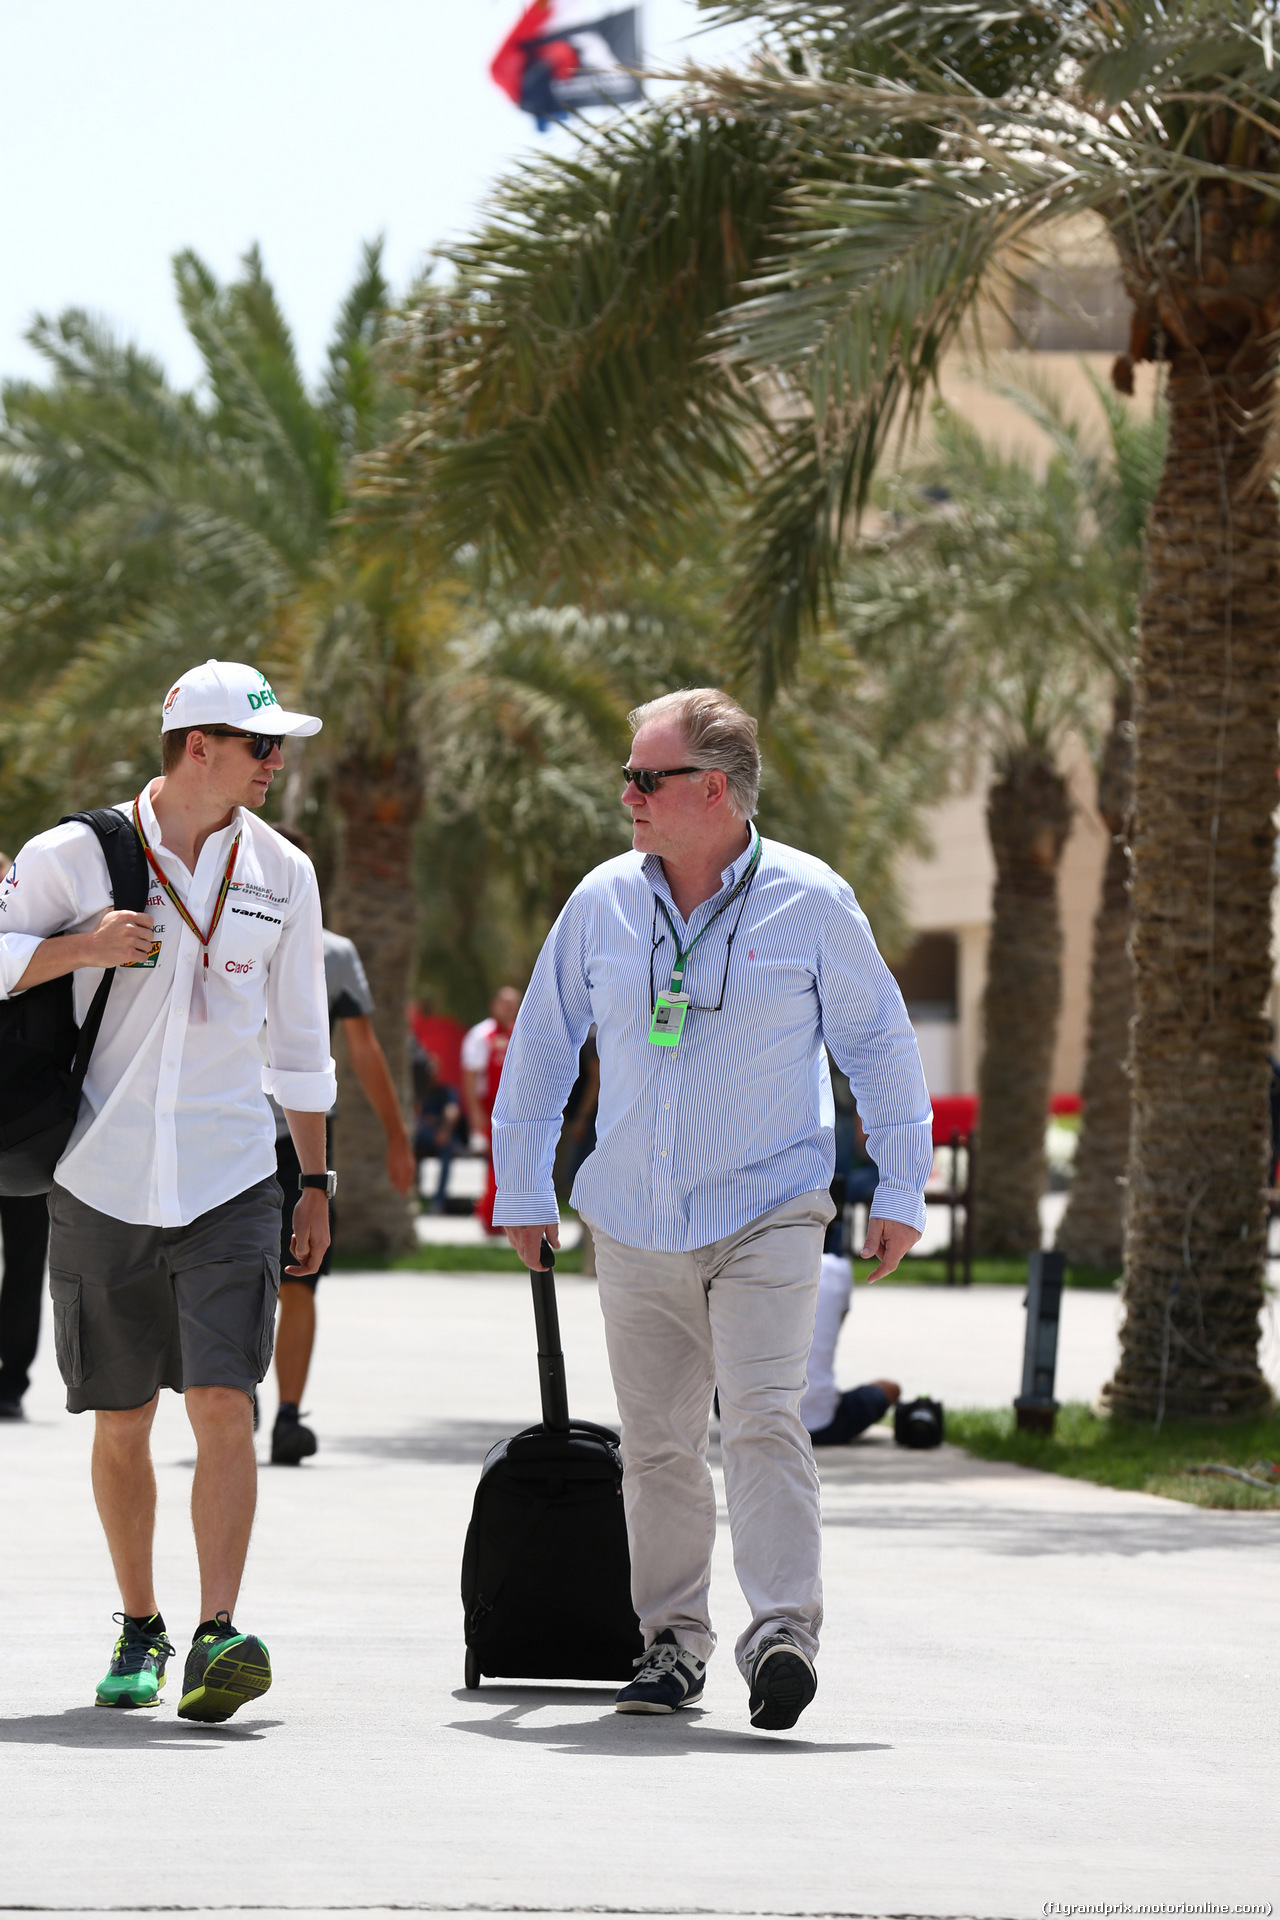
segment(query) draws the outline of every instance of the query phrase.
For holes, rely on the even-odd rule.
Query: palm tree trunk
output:
[[[1133,1001],[1132,964],[1130,956],[1129,841],[1132,821],[1133,739],[1131,690],[1126,686],[1116,690],[1111,728],[1104,745],[1098,780],[1097,806],[1111,836],[1094,930],[1081,1129],[1070,1196],[1055,1242],[1072,1263],[1102,1268],[1120,1265],[1123,1252],[1124,1198],[1130,1127],[1130,1089],[1127,1062]]]
[[[1058,868],[1072,813],[1065,781],[1054,766],[1037,751],[1016,759],[988,794],[988,828],[997,871],[984,1003],[984,1046],[980,1078],[980,1112],[976,1175],[974,1250],[981,1256],[1019,1255],[1040,1246],[1039,1203],[1045,1180],[1044,1138],[1051,1068],[1061,993],[1061,929],[1057,890]]]
[[[422,806],[422,771],[416,751],[404,746],[394,761],[373,764],[354,753],[337,766],[332,792],[344,826],[334,897],[333,925],[356,943],[365,967],[375,1005],[373,1023],[403,1104],[407,1107],[408,1081],[406,1008],[409,1001],[417,916],[412,860],[414,831]],[[339,1086],[334,1155],[339,1177],[337,1244],[345,1251],[383,1257],[412,1248],[414,1207],[397,1197],[386,1176],[384,1131],[350,1069],[342,1043],[336,1046]]]
[[[1263,1012],[1269,989],[1278,722],[1280,718],[1280,522],[1270,482],[1257,483],[1263,416],[1272,396],[1264,341],[1215,343],[1201,325],[1199,350],[1170,349],[1170,449],[1149,528],[1135,701],[1137,731],[1132,893],[1135,1006],[1124,1321],[1120,1365],[1105,1395],[1117,1414],[1146,1418],[1239,1416],[1264,1408],[1272,1396],[1256,1360],[1265,1264],[1268,1026]],[[1233,371],[1248,355],[1254,372]]]

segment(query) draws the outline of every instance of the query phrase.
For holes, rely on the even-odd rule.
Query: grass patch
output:
[[[1184,1471],[1191,1466],[1218,1462],[1256,1472],[1260,1462],[1280,1461],[1280,1414],[1223,1426],[1185,1422],[1166,1422],[1158,1435],[1148,1425],[1117,1421],[1096,1414],[1082,1402],[1068,1402],[1060,1408],[1053,1437],[1017,1432],[1012,1408],[947,1410],[946,1437],[981,1458],[1006,1461],[1122,1489],[1136,1490],[1213,1508],[1280,1509],[1280,1482],[1274,1490],[1257,1488],[1224,1476],[1197,1476]]]
[[[895,1273],[877,1285],[944,1285],[946,1281],[946,1263],[944,1257],[931,1255],[905,1258]],[[971,1264],[971,1277],[974,1284],[1025,1286],[1027,1278],[1027,1258],[974,1259]],[[1119,1267],[1104,1269],[1067,1265],[1065,1283],[1068,1288],[1115,1291],[1122,1271]],[[871,1269],[871,1263],[854,1260],[855,1279],[862,1279]],[[956,1265],[956,1285],[960,1284],[962,1269],[958,1258]]]
[[[336,1271],[396,1270],[450,1272],[525,1272],[514,1251],[504,1242],[489,1246],[430,1244],[396,1257],[347,1249],[335,1251],[332,1264]],[[974,1283],[1025,1286],[1027,1275],[1026,1259],[974,1260],[971,1273]],[[945,1260],[930,1257],[905,1260],[895,1274],[877,1285],[945,1285]],[[1120,1270],[1067,1267],[1067,1287],[1115,1290]],[[571,1275],[581,1273],[581,1249],[558,1253],[557,1270]],[[855,1279],[863,1279],[871,1270],[872,1262],[854,1261]]]
[[[393,1271],[523,1273],[527,1271],[512,1248],[504,1242],[490,1246],[427,1244],[403,1255],[368,1254],[347,1250],[335,1254],[332,1264],[335,1271]],[[558,1273],[577,1274],[581,1272],[581,1248],[557,1251],[555,1268]]]

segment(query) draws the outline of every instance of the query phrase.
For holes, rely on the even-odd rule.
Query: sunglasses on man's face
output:
[[[663,770],[639,769],[623,764],[621,770],[628,781],[635,784],[642,794],[649,796],[655,793],[660,781],[679,775],[706,771],[706,769],[695,767],[685,767]]]
[[[201,729],[205,734],[223,738],[244,740],[249,743],[251,755],[255,761],[262,762],[269,758],[273,750],[281,747],[284,736],[274,736],[221,727],[210,727]]]

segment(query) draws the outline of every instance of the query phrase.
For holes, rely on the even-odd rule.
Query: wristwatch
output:
[[[310,1188],[324,1191],[330,1200],[334,1198],[337,1186],[337,1175],[335,1171],[330,1170],[324,1173],[310,1174],[302,1174],[300,1178],[300,1186],[304,1189]]]

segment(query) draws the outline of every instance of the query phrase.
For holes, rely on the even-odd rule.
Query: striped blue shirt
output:
[[[682,921],[658,856],[629,852],[596,868],[579,884],[547,937],[515,1024],[493,1113],[493,1151],[498,1187],[493,1220],[502,1226],[547,1223],[559,1218],[551,1174],[563,1111],[578,1071],[580,1047],[594,1021],[601,1070],[596,1146],[580,1168],[571,1201],[581,1214],[625,1245],[657,1251],[691,1251],[733,1233],[776,1205],[830,1185],[834,1160],[834,1105],[825,1047],[849,1077],[880,1179],[872,1209],[877,1216],[924,1227],[923,1189],[932,1165],[931,1110],[915,1037],[901,995],[850,887],[821,860],[767,839],[749,888],[722,913],[690,955],[682,987],[693,1001],[677,1048],[651,1044],[650,969],[656,991],[668,987],[675,952],[662,901],[685,949],[749,867],[751,846],[722,875],[722,890]],[[734,935],[722,1010],[717,1006],[730,936]]]

